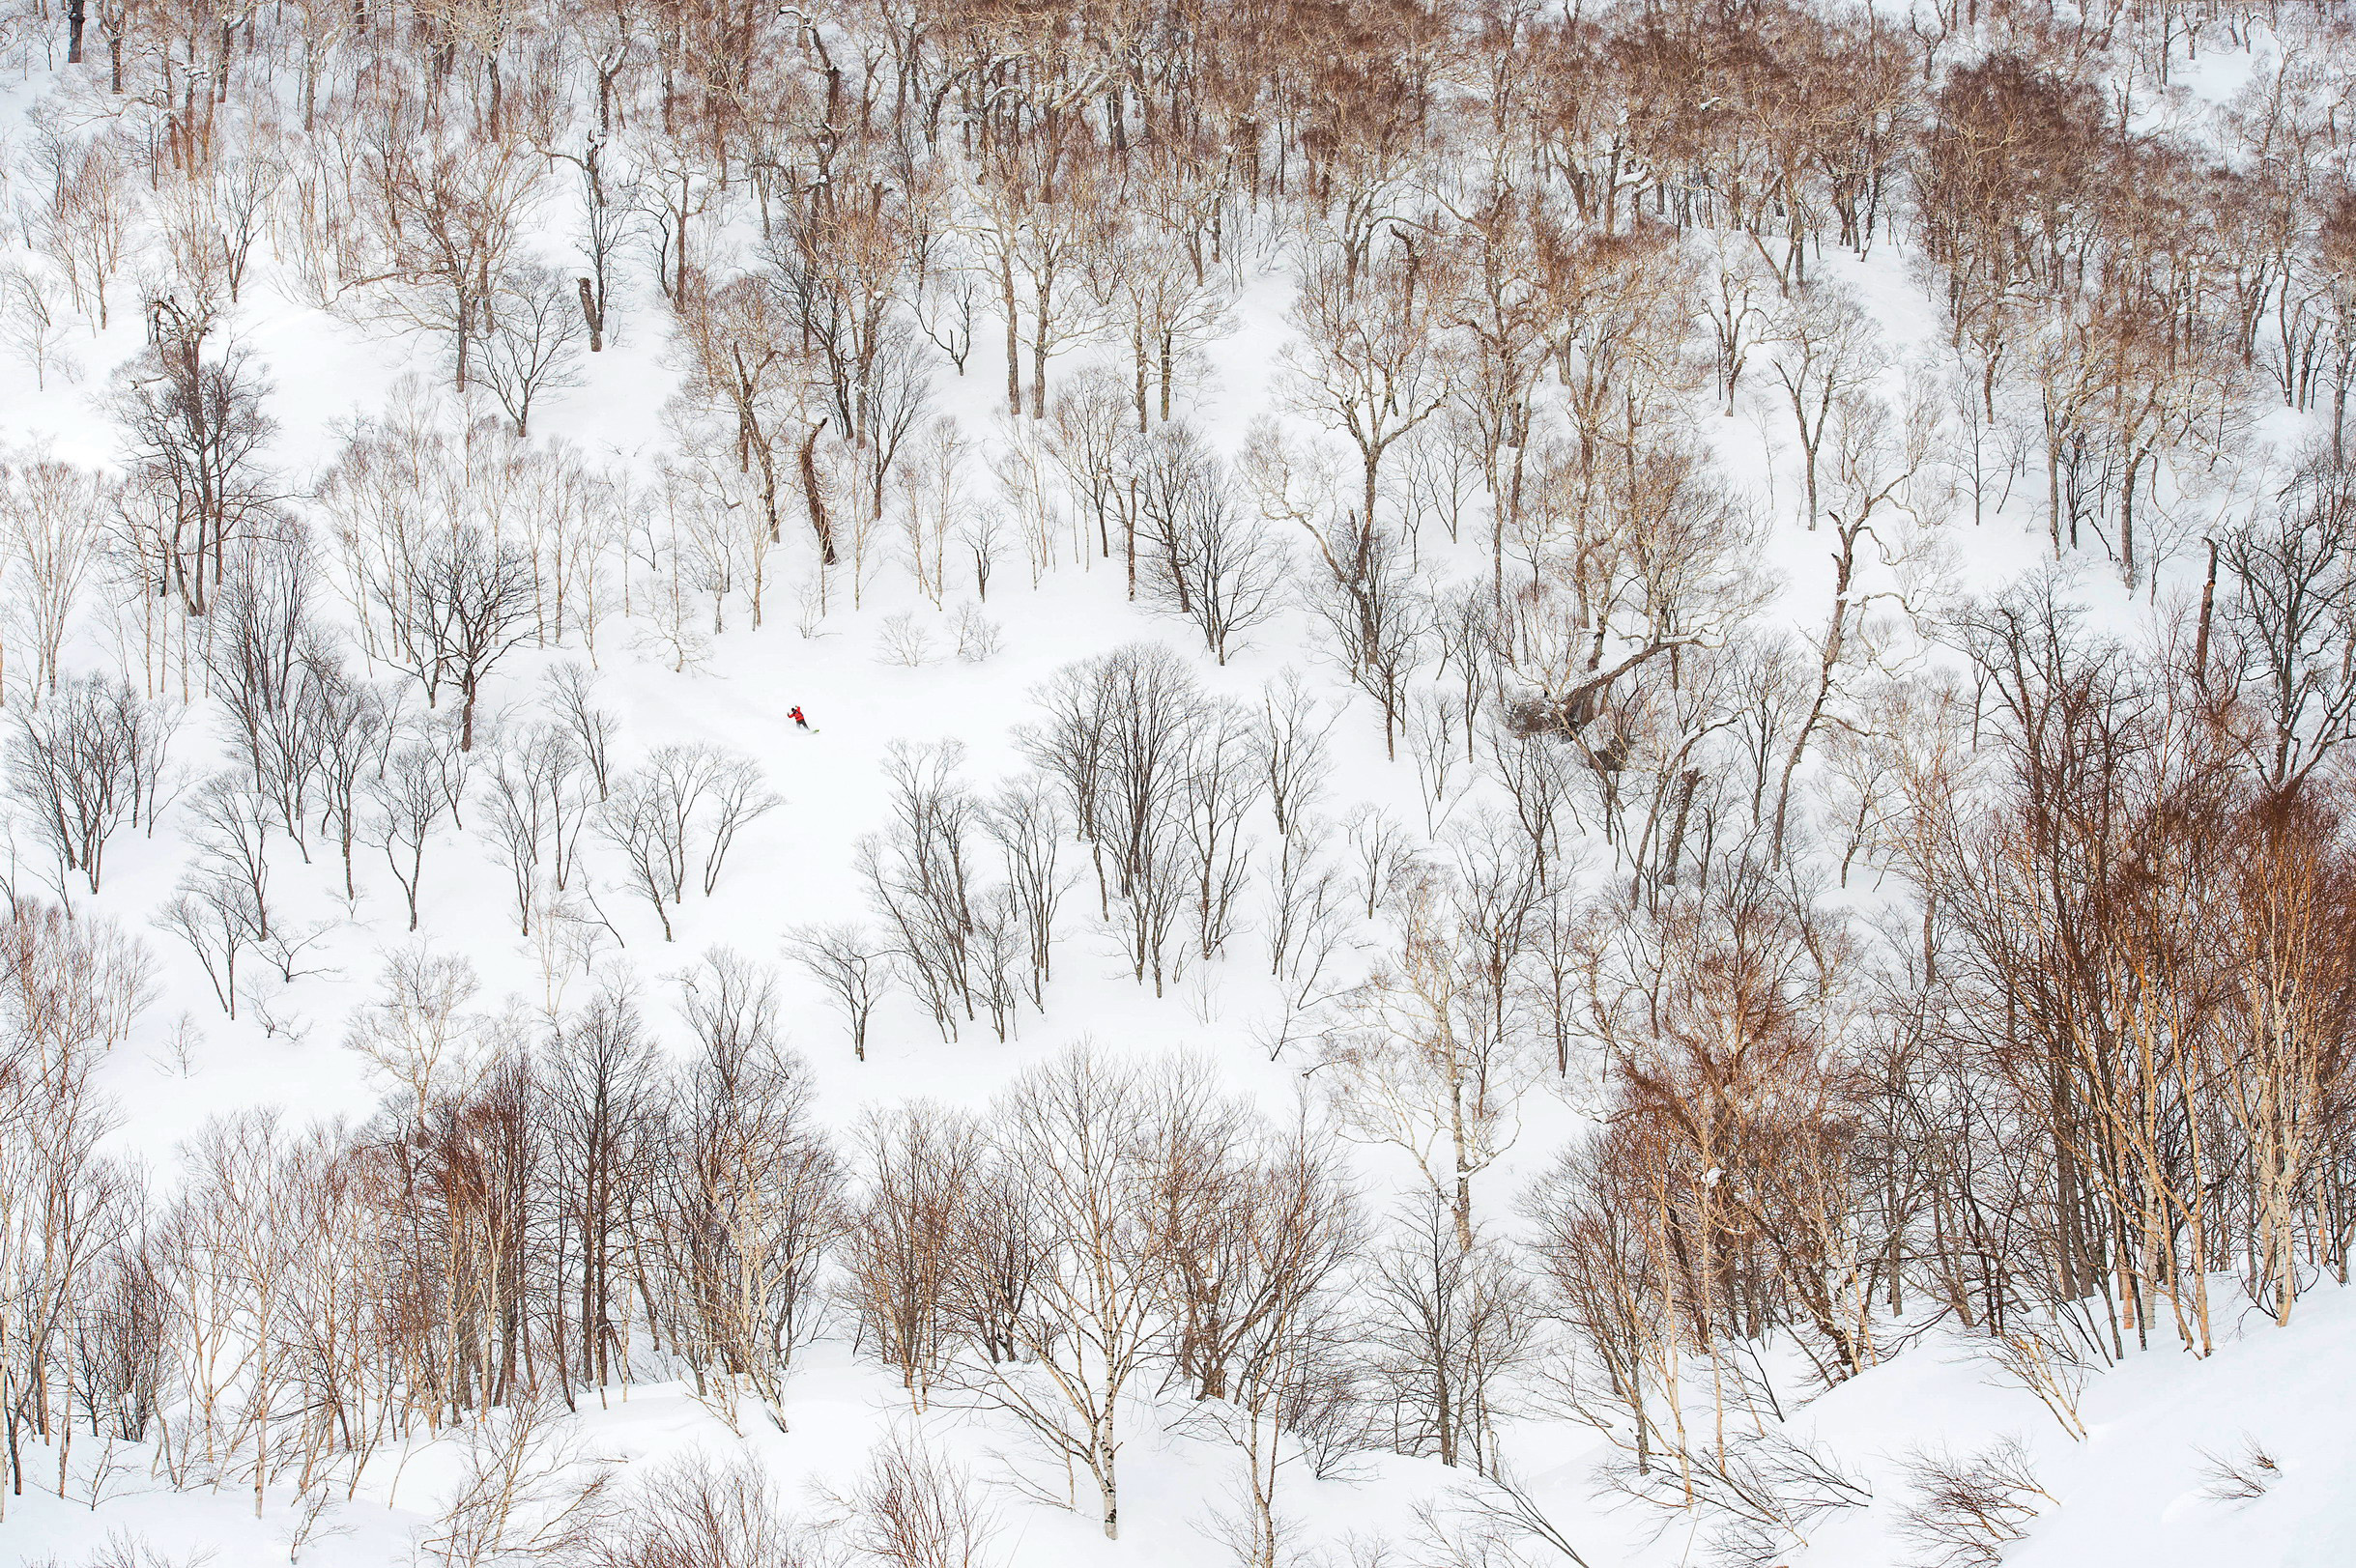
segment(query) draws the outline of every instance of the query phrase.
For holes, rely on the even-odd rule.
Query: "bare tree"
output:
[[[1067,668],[1039,693],[1049,722],[1021,733],[1025,752],[1064,790],[1077,836],[1090,845],[1100,890],[1100,907],[1140,984],[1150,976],[1159,992],[1187,960],[1173,941],[1190,904],[1197,915],[1197,934],[1216,945],[1245,850],[1236,825],[1259,776],[1247,755],[1253,738],[1238,708],[1209,700],[1178,657],[1159,644],[1137,644]]]
[[[208,359],[201,337],[168,334],[119,372],[110,403],[125,439],[126,495],[138,503],[126,514],[154,540],[141,556],[158,563],[157,594],[177,594],[190,614],[204,615],[226,571],[230,549],[244,540],[274,534],[281,527],[278,487],[260,456],[276,428],[262,407],[271,389],[244,348],[233,344]]]
[[[809,416],[808,405],[815,374],[790,328],[790,303],[771,277],[756,274],[698,288],[680,298],[680,346],[688,361],[682,395],[724,418],[736,470],[754,487],[770,539],[781,539],[781,509],[798,478],[824,563],[832,564],[838,554],[815,462],[815,447],[827,416]]]
[[[741,829],[780,802],[761,783],[760,771],[750,760],[706,745],[660,747],[638,768],[618,778],[595,816],[597,831],[622,854],[633,887],[657,913],[667,941],[674,939],[670,907],[683,904],[689,885],[698,883],[708,898]]]
[[[1418,865],[1396,883],[1387,902],[1400,934],[1397,960],[1377,971],[1346,1004],[1350,1021],[1328,1041],[1326,1061],[1336,1108],[1354,1136],[1395,1146],[1414,1159],[1436,1196],[1452,1212],[1458,1242],[1469,1250],[1476,1237],[1471,1183],[1508,1149],[1518,1134],[1517,1101],[1532,1078],[1525,1041],[1506,1004],[1506,976],[1482,952],[1480,895],[1474,883]],[[1510,955],[1513,935],[1503,932],[1503,952]]]
[[[185,941],[198,960],[222,1009],[234,1020],[239,993],[237,968],[239,957],[258,945],[259,914],[245,902],[242,885],[217,878],[192,876],[184,878],[174,896],[153,918],[158,927]]]
[[[984,164],[974,193],[974,238],[996,278],[999,309],[1005,325],[1008,413],[1022,414],[1022,349],[1027,335],[1030,364],[1029,417],[1043,421],[1047,411],[1047,369],[1050,359],[1100,329],[1085,284],[1084,261],[1110,232],[1112,192],[1094,148],[1040,137],[1002,148]]]
[[[857,1060],[865,1061],[870,1017],[882,993],[887,976],[888,952],[870,929],[848,922],[822,927],[798,927],[787,935],[788,953],[821,987],[844,1015]]]
[[[519,544],[501,541],[485,527],[468,522],[422,539],[414,539],[368,577],[364,586],[391,632],[388,657],[423,684],[431,706],[445,681],[456,686],[460,699],[459,749],[472,751],[481,682],[508,653],[538,636],[538,585],[530,554]]]
[[[363,840],[383,851],[407,901],[410,932],[417,930],[422,857],[451,806],[438,746],[429,728],[423,735],[395,741],[383,751],[382,772],[363,778],[361,787],[370,809],[360,816],[359,832]]]
[[[550,1157],[560,1212],[568,1220],[557,1232],[572,1254],[555,1288],[560,1295],[568,1283],[573,1301],[557,1307],[558,1320],[570,1326],[568,1352],[578,1383],[596,1389],[628,1378],[633,1312],[631,1250],[646,1232],[653,1202],[655,1157],[660,1151],[668,1076],[630,994],[617,990],[599,992],[588,1006],[559,1021],[537,1071],[550,1117]]]
[[[229,890],[251,923],[253,939],[260,944],[271,944],[275,932],[269,900],[271,810],[250,778],[235,771],[213,775],[192,791],[184,808],[188,823],[187,836],[193,850],[188,873],[205,884]]]
[[[1899,1520],[1898,1534],[1913,1546],[1924,1568],[1992,1568],[2000,1561],[2005,1547],[2026,1535],[2026,1523],[2055,1499],[2038,1483],[2018,1440],[2005,1440],[1978,1453],[1960,1456],[1939,1452],[1917,1452],[1907,1466],[1916,1495]]]
[[[984,1298],[960,1299],[959,1292],[981,1284],[972,1272],[980,1261],[964,1253],[990,1150],[977,1120],[921,1098],[868,1115],[857,1133],[864,1188],[857,1216],[847,1233],[843,1259],[852,1302],[878,1354],[898,1374],[914,1409],[926,1408],[962,1314],[969,1316]]]
[[[369,1072],[397,1094],[411,1118],[421,1122],[431,1108],[464,1095],[484,1068],[492,1038],[491,1019],[470,1006],[479,992],[479,980],[472,963],[461,955],[436,953],[422,941],[398,947],[387,955],[376,999],[355,1010],[344,1044],[363,1060]]]
[[[1440,258],[1428,254],[1403,231],[1393,231],[1398,243],[1368,262],[1336,250],[1316,254],[1307,268],[1292,316],[1300,332],[1295,402],[1304,413],[1342,434],[1355,447],[1360,466],[1361,492],[1349,526],[1367,534],[1381,527],[1377,514],[1381,468],[1394,446],[1447,405],[1453,366],[1440,322],[1448,292]]]
[[[1199,1115],[1177,1121],[1167,1167],[1165,1210],[1172,1234],[1170,1277],[1177,1317],[1174,1371],[1193,1385],[1202,1415],[1240,1450],[1245,1471],[1243,1527],[1235,1533],[1239,1560],[1255,1568],[1278,1564],[1288,1523],[1277,1506],[1281,1472],[1293,1460],[1285,1430],[1315,1396],[1315,1385],[1331,1373],[1339,1323],[1336,1289],[1364,1240],[1364,1230],[1332,1150],[1306,1134],[1278,1139],[1250,1122]]]
[[[1313,818],[1295,818],[1292,830],[1280,837],[1267,880],[1266,930],[1270,974],[1280,986],[1281,1012],[1261,1039],[1273,1061],[1297,1041],[1322,1034],[1329,1013],[1363,978],[1354,967],[1355,955],[1366,946],[1358,918],[1359,887],[1327,851],[1334,835],[1330,822]]]
[[[991,1547],[997,1530],[993,1513],[976,1498],[974,1481],[963,1468],[940,1458],[917,1437],[898,1429],[873,1448],[867,1468],[850,1498],[854,1549],[883,1568],[992,1568],[1001,1558]]]
[[[1144,546],[1139,579],[1148,596],[1196,623],[1217,662],[1223,665],[1237,639],[1274,616],[1283,606],[1290,574],[1290,554],[1245,506],[1223,466],[1185,423],[1167,423],[1135,454],[1132,480],[1136,538]]]
[[[682,1008],[702,1047],[687,1076],[658,1224],[664,1267],[673,1280],[667,1335],[695,1369],[699,1389],[729,1413],[740,1388],[751,1391],[779,1430],[785,1429],[784,1387],[793,1353],[817,1330],[821,1300],[818,1268],[847,1220],[842,1166],[811,1119],[806,1069],[779,1041],[774,977],[719,949],[681,979]]]
[[[976,926],[975,838],[980,805],[958,774],[964,754],[962,743],[951,741],[923,748],[895,743],[886,756],[892,818],[884,834],[865,836],[856,846],[859,869],[874,904],[886,923],[895,955],[945,1040],[955,1038],[959,1017],[973,1018],[973,938]]]
[[[488,305],[492,327],[482,345],[480,376],[514,423],[517,437],[528,437],[533,403],[546,393],[579,385],[580,342],[586,326],[569,285],[555,270],[537,264],[517,268],[503,280]]]
[[[1000,1412],[1033,1438],[1050,1457],[1095,1483],[1106,1537],[1117,1538],[1120,1522],[1118,1468],[1125,1403],[1161,1352],[1168,1328],[1163,1289],[1165,1240],[1152,1199],[1160,1176],[1151,1154],[1156,1094],[1144,1073],[1078,1048],[1025,1073],[993,1109],[993,1152],[1013,1206],[969,1202],[960,1294],[1004,1303],[991,1319],[1007,1340],[1001,1348],[969,1333],[942,1368],[941,1384],[964,1404]],[[990,1271],[1001,1257],[1020,1270],[1008,1276]]]
[[[70,384],[80,379],[79,362],[64,349],[69,315],[65,301],[46,271],[20,265],[0,266],[0,332],[36,378],[36,391],[45,391],[47,376],[54,373]]]
[[[51,131],[38,139],[30,162],[44,185],[24,205],[26,239],[65,278],[77,308],[102,331],[108,321],[107,286],[126,259],[137,214],[129,145],[121,133],[77,137]]]
[[[2356,541],[2356,475],[2329,463],[2310,463],[2265,507],[2219,541],[2224,592],[2204,615],[2201,640],[2196,644],[2196,679],[2233,698],[2230,732],[2271,789],[2294,792],[2356,733],[2356,682],[2350,681],[2348,660],[2356,645],[2356,575],[2350,575],[2341,541]]]
[[[464,392],[478,373],[478,347],[494,327],[497,288],[511,274],[519,239],[539,198],[543,164],[515,142],[484,143],[447,132],[425,101],[395,100],[355,137],[351,196],[356,211],[341,236],[345,250],[319,288],[324,301],[361,318],[447,339],[455,389]]]
[[[572,735],[554,725],[536,724],[512,735],[503,735],[493,751],[482,794],[486,832],[497,859],[509,870],[520,934],[532,935],[532,916],[544,888],[564,892],[572,878],[583,836],[592,819],[589,773]]]
[[[607,795],[613,772],[610,748],[618,724],[610,710],[598,706],[592,701],[596,673],[577,661],[566,661],[552,667],[543,679],[559,723],[568,730],[595,783],[600,801]]]
[[[468,1429],[464,1461],[452,1492],[441,1502],[437,1520],[418,1542],[418,1560],[437,1568],[505,1568],[524,1563],[562,1560],[588,1551],[605,1536],[611,1511],[604,1497],[612,1477],[585,1454],[578,1434],[565,1429],[553,1402],[529,1401],[487,1411]]]
[[[748,1456],[720,1462],[700,1453],[655,1468],[621,1498],[621,1515],[579,1559],[597,1568],[672,1568],[690,1563],[743,1568],[826,1568],[833,1555],[825,1541],[796,1524],[783,1509],[762,1468]]]
[[[1026,938],[1033,1003],[1044,1004],[1044,988],[1051,975],[1056,922],[1064,898],[1079,876],[1063,866],[1062,850],[1073,824],[1045,779],[1033,771],[1012,777],[983,808],[982,830],[1000,849],[1004,872],[1003,883],[1015,916]]]
[[[1303,818],[1314,811],[1334,768],[1327,742],[1336,718],[1307,688],[1298,670],[1289,668],[1262,688],[1259,753],[1266,768],[1268,794],[1279,833],[1290,835]]]
[[[156,780],[163,768],[171,727],[156,704],[144,700],[128,685],[93,675],[66,682],[39,705],[12,707],[13,727],[8,745],[10,787],[37,834],[57,858],[61,883],[67,871],[80,871],[94,894],[99,891],[106,842],[125,821],[137,822],[143,811],[153,811]]]
[[[346,898],[357,897],[353,850],[361,838],[371,792],[368,782],[385,774],[389,747],[401,730],[398,699],[374,685],[324,673],[306,689],[317,705],[318,780],[323,829],[334,836],[342,861]]]
[[[1771,348],[1771,364],[1793,418],[1801,460],[1807,526],[1814,529],[1820,516],[1819,467],[1833,414],[1846,399],[1865,389],[1882,365],[1872,328],[1855,300],[1831,283],[1810,283],[1791,299],[1781,315]]]
[[[1468,1245],[1444,1195],[1433,1191],[1410,1203],[1374,1262],[1369,1287],[1375,1305],[1372,1339],[1381,1356],[1380,1373],[1391,1387],[1395,1411],[1394,1443],[1402,1452],[1422,1453],[1485,1473],[1498,1463],[1496,1424],[1508,1378],[1528,1354],[1532,1324],[1525,1281],[1495,1241],[1476,1232]]]
[[[1338,527],[1331,536],[1312,531],[1326,567],[1307,595],[1308,607],[1333,635],[1335,658],[1355,684],[1375,699],[1382,712],[1387,755],[1395,756],[1397,732],[1409,682],[1424,660],[1436,613],[1393,534],[1353,523]]]
[[[7,603],[7,624],[20,646],[29,645],[34,655],[33,680],[38,687],[56,692],[62,649],[85,584],[104,547],[104,519],[111,500],[108,484],[97,473],[58,460],[37,447],[0,468],[0,524],[19,570]]]

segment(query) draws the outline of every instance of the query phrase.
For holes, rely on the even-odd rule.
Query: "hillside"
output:
[[[2356,1447],[2331,1397],[2355,1380],[2356,489],[2344,402],[2356,375],[2355,39],[2330,5],[1709,0],[1573,6],[1354,4],[240,4],[0,0],[0,768],[9,835],[0,1020],[0,1562],[736,1568],[1198,1565],[1950,1568],[2338,1563],[2356,1540]]]

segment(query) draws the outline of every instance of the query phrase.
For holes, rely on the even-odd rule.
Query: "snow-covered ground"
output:
[[[671,743],[715,742],[754,758],[781,804],[748,827],[711,898],[688,898],[668,945],[642,903],[610,887],[592,965],[607,982],[630,975],[656,1032],[675,1039],[675,977],[714,947],[778,966],[790,1044],[809,1063],[820,1121],[847,1130],[870,1108],[918,1097],[981,1107],[1027,1067],[1083,1041],[1123,1056],[1190,1055],[1278,1116],[1315,1098],[1306,1059],[1263,1048],[1283,1006],[1255,953],[1199,962],[1157,999],[1083,918],[1063,937],[1049,1001],[1002,1043],[979,1026],[947,1043],[905,995],[882,1007],[862,1062],[818,986],[781,955],[790,927],[868,916],[853,841],[883,826],[882,764],[895,742],[962,741],[966,777],[985,787],[1020,769],[1017,728],[1038,719],[1037,688],[1070,662],[1143,640],[1180,651],[1207,690],[1250,702],[1288,670],[1339,708],[1331,813],[1368,803],[1420,829],[1427,818],[1409,759],[1386,760],[1377,715],[1324,657],[1307,614],[1288,610],[1216,667],[1188,624],[1125,601],[1119,559],[1066,562],[1034,586],[1018,558],[1002,562],[978,612],[1002,629],[1003,648],[973,663],[955,657],[951,614],[977,596],[963,576],[937,608],[888,563],[861,597],[808,618],[795,601],[816,569],[806,538],[789,537],[763,626],[734,607],[700,663],[682,672],[611,620],[592,657],[625,761]],[[1788,1429],[1869,1493],[1821,1516],[1796,1560],[1818,1568],[1884,1568],[1918,1549],[1891,1534],[1920,1452],[1973,1453],[2017,1437],[2048,1497],[2004,1561],[2022,1568],[2326,1565],[2356,1561],[2356,1447],[2343,1401],[2356,1384],[2356,1294],[2325,1286],[2303,1300],[2288,1327],[2228,1314],[2209,1358],[2155,1348],[2093,1375],[2081,1403],[2083,1441],[1944,1326],[1824,1395],[1769,1345],[1762,1371],[1787,1408]],[[331,850],[278,848],[279,917],[322,928],[304,978],[264,986],[229,1020],[191,953],[150,925],[187,861],[185,838],[171,824],[110,845],[104,892],[78,898],[78,918],[116,921],[154,951],[157,998],[95,1080],[120,1112],[109,1149],[146,1161],[160,1188],[176,1180],[176,1154],[214,1118],[275,1106],[295,1125],[368,1119],[384,1091],[344,1037],[389,952],[413,941],[474,964],[483,1009],[532,1014],[549,999],[539,952],[517,936],[504,874],[474,837],[445,829],[425,854],[417,936],[380,856],[362,851],[359,898],[342,899]],[[685,1451],[751,1451],[792,1510],[815,1523],[840,1517],[876,1440],[913,1425],[983,1481],[1006,1564],[1190,1565],[1227,1560],[1210,1526],[1238,1482],[1235,1450],[1173,1402],[1138,1398],[1127,1414],[1122,1539],[1107,1543],[1087,1508],[1061,1512],[996,1481],[1021,1458],[1019,1438],[981,1415],[910,1413],[895,1380],[836,1328],[796,1358],[782,1432],[758,1417],[731,1426],[682,1383],[646,1383],[587,1396],[571,1431],[583,1459],[640,1469]],[[67,1451],[35,1449],[27,1470],[62,1481],[5,1498],[0,1562],[82,1564],[111,1542],[145,1541],[158,1563],[300,1561],[336,1568],[405,1562],[457,1483],[465,1433],[381,1455],[323,1512],[273,1487],[258,1519],[248,1491],[166,1489],[144,1445],[109,1445],[82,1432]],[[278,430],[268,456],[298,495],[406,379],[438,389],[443,366],[432,342],[376,334],[297,302],[274,263],[265,261],[231,328],[267,369]],[[1591,1568],[1705,1560],[1702,1525],[1599,1490],[1602,1438],[1528,1401],[1502,1427],[1511,1471]],[[1333,1480],[1287,1473],[1282,1507],[1324,1562],[1408,1565],[1480,1489],[1466,1470],[1370,1451]],[[646,472],[667,450],[662,410],[676,382],[665,308],[641,278],[581,385],[535,411],[532,438]],[[1774,528],[1765,559],[1782,582],[1771,613],[1811,628],[1824,616],[1831,572],[1824,536],[1801,527],[1782,413],[1755,390],[1734,417],[1703,422],[1722,470]],[[102,467],[115,461],[117,437],[101,401],[110,373],[144,346],[138,312],[123,308],[107,330],[69,337],[78,381],[0,371],[0,442]],[[1190,412],[1217,447],[1234,453],[1256,418],[1280,413],[1289,281],[1273,268],[1245,291]],[[2025,491],[1979,527],[1952,520],[1910,542],[1910,567],[1958,589],[2013,580],[2043,556],[2042,513]],[[1890,388],[1934,353],[1939,323],[1910,257],[1894,244],[1823,265],[1856,294],[1887,342]],[[1511,1152],[1482,1178],[1486,1219],[1510,1231],[1513,1199],[1597,1108],[1593,1084],[1576,1076],[1529,1095]],[[962,377],[940,376],[936,406],[986,446],[1005,440],[986,347]],[[591,656],[580,645],[518,652],[489,683],[485,710],[525,712],[550,666]],[[2212,1497],[2213,1465],[2257,1445],[2280,1472],[2254,1502]],[[207,770],[228,731],[200,695],[174,743],[180,767]],[[1353,1155],[1373,1212],[1414,1182],[1396,1154],[1366,1146]],[[2229,94],[2253,70],[2249,55],[2211,53],[2189,81],[2196,100]],[[2099,561],[2083,574],[2083,595],[2122,626],[2145,611]],[[68,650],[69,670],[115,670],[115,645],[94,608]],[[895,665],[881,651],[888,621],[908,614],[934,643],[929,663]],[[1480,569],[1479,540],[1451,546],[1423,540],[1431,575]],[[51,84],[41,71],[9,89],[4,115],[19,128]],[[2155,598],[2194,582],[2190,557],[2164,567]],[[18,885],[38,892],[34,846],[18,844]],[[551,260],[564,259],[561,214],[543,239]],[[1870,884],[1839,895],[1870,910]],[[573,976],[575,1003],[598,983]]]

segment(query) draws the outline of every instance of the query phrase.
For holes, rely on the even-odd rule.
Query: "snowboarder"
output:
[[[800,729],[808,730],[810,727],[800,706],[796,705],[790,710],[789,716]]]

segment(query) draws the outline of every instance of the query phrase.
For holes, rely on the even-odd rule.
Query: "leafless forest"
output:
[[[1550,1422],[1608,1440],[1596,1491],[1717,1564],[1780,1565],[1870,1494],[1844,1458],[1785,1431],[1809,1398],[1946,1335],[2082,1440],[2081,1391],[2109,1365],[2280,1330],[2356,1240],[2356,34],[2325,0],[6,0],[2,372],[78,411],[102,459],[0,429],[0,723],[13,824],[0,1006],[0,1509],[138,1484],[242,1494],[310,1531],[428,1445],[465,1455],[412,1551],[434,1568],[1003,1568],[1008,1513],[1063,1506],[1134,1535],[1121,1483],[1146,1432],[1222,1442],[1236,1477],[1195,1550],[1250,1568],[1603,1568],[1503,1431]],[[881,605],[880,667],[991,661],[1030,594],[1080,574],[1164,635],[1072,649],[1032,688],[1002,776],[949,739],[894,743],[839,842],[862,898],[686,939],[781,809],[772,765],[741,735],[646,746],[608,698],[620,668],[689,683],[736,637],[816,638]],[[882,1369],[911,1421],[826,1505],[745,1461],[602,1468],[574,1429],[631,1386],[678,1379],[730,1429],[793,1428],[799,1370],[820,1353]],[[304,1049],[356,1067],[374,1103],[337,1121],[240,1109],[177,1149],[143,1145],[107,1081],[121,1059],[271,1038],[365,917],[345,1008]],[[1915,1458],[1903,1525],[1921,1565],[1990,1565],[2052,1500],[2020,1449]],[[311,448],[245,327],[263,298],[421,366]],[[1434,1458],[1459,1475],[1398,1539],[1311,1540],[1288,1500],[1380,1451]],[[1161,1009],[1214,982],[1275,999],[1192,1054],[1137,1047],[1057,1001],[1107,975]],[[809,1057],[862,1064],[885,1039],[1007,1058],[1002,1088],[968,1104],[876,1081],[862,1111],[819,1104]],[[644,458],[564,439],[558,421],[627,352],[673,378]],[[461,881],[506,914],[528,995],[430,938],[432,898]],[[1244,321],[1268,336],[1269,411],[1221,414]],[[2178,81],[2262,33],[2276,52],[2215,102]],[[936,1448],[924,1422],[978,1423],[1004,1453],[989,1476]],[[108,898],[131,853],[171,860],[158,899]]]

